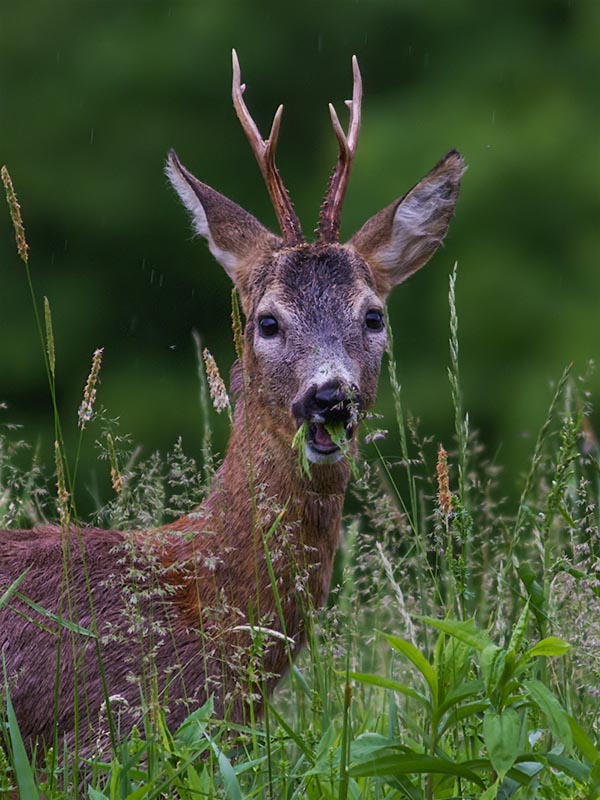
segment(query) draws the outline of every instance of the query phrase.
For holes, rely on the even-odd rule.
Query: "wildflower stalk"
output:
[[[46,327],[49,339],[44,334],[44,326],[42,326],[41,317],[31,275],[29,263],[29,246],[27,242],[20,207],[9,172],[4,165],[0,170],[0,177],[4,186],[6,197],[15,234],[18,255],[25,265],[26,277],[31,299],[38,336],[41,345],[52,405],[54,426],[55,442],[60,452],[62,466],[64,473],[66,486],[73,488],[73,484],[70,473],[58,409],[54,379],[55,365],[55,358],[54,337],[52,331],[50,314],[45,316]],[[70,501],[72,512],[76,517],[75,502],[71,492]]]
[[[450,356],[450,365],[448,373],[455,416],[455,428],[458,450],[458,488],[454,520],[460,544],[460,550],[456,558],[451,551],[447,556],[452,559],[453,569],[452,573],[456,582],[457,612],[465,619],[473,610],[472,564],[470,564],[472,531],[473,523],[470,511],[466,481],[467,465],[467,453],[469,434],[469,422],[468,415],[464,413],[460,383],[459,359],[458,318],[456,307],[456,292],[457,264],[455,263],[449,282],[450,336],[449,342]]]

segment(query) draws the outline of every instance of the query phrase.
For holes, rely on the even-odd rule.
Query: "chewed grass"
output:
[[[348,461],[350,465],[353,477],[358,480],[360,472],[356,457],[350,453],[350,441],[347,436],[346,431],[346,427],[342,421],[327,423],[324,426],[334,445],[339,448],[343,455]],[[298,458],[301,472],[309,478],[311,477],[311,463],[308,458],[307,453],[307,444],[309,432],[309,425],[308,421],[304,421],[297,431],[292,441],[292,448],[298,451]]]
[[[292,442],[292,449],[298,450],[298,456],[301,472],[310,478],[311,474],[310,469],[310,462],[307,456],[307,450],[306,446],[308,438],[309,426],[307,421],[305,420],[295,433]]]
[[[347,436],[345,424],[341,421],[325,424],[325,428],[334,443],[340,450],[349,463],[353,477],[358,480],[360,472],[356,457],[351,454],[350,449],[350,441]]]

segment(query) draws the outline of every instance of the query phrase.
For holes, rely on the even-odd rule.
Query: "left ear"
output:
[[[461,177],[465,169],[463,157],[456,151],[450,151],[431,171],[405,195],[370,218],[347,244],[354,249],[367,261],[373,273],[378,293],[385,298],[394,286],[408,278],[428,261],[443,241],[458,198]]]

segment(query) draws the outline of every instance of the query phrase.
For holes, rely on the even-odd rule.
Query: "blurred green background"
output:
[[[50,299],[55,327],[60,411],[69,441],[77,439],[76,414],[95,347],[106,348],[98,400],[147,453],[170,447],[181,433],[188,453],[199,453],[201,434],[197,371],[191,332],[195,327],[226,373],[234,357],[229,328],[230,284],[201,241],[192,241],[186,214],[163,177],[163,161],[171,145],[194,173],[273,227],[274,217],[256,164],[232,109],[230,49],[238,48],[249,106],[265,135],[277,104],[286,105],[277,161],[306,231],[311,231],[337,151],[326,108],[330,100],[340,109],[351,91],[351,54],[358,54],[365,86],[361,142],[345,206],[343,233],[347,238],[372,214],[408,189],[450,148],[459,148],[469,165],[456,215],[445,244],[428,266],[393,294],[390,306],[405,404],[421,421],[422,430],[451,446],[453,415],[446,373],[448,358],[447,276],[457,260],[462,375],[466,406],[491,455],[508,467],[503,479],[506,493],[513,493],[551,396],[551,384],[570,360],[579,375],[597,354],[600,283],[600,5],[599,0],[508,0],[498,3],[463,0],[365,0],[293,3],[231,0],[196,2],[1,1],[0,12],[0,161],[9,167],[23,208],[36,292]],[[7,208],[0,215],[0,381],[1,423],[23,423],[22,436],[51,454],[52,415],[24,271],[16,256]],[[93,427],[84,451],[83,481],[94,482]],[[392,427],[391,398],[384,382],[378,407]],[[219,420],[218,447],[223,448],[227,431]],[[385,447],[392,455],[399,447],[392,435]],[[589,385],[597,397],[600,383],[597,373]]]

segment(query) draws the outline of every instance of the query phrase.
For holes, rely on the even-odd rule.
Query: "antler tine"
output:
[[[275,154],[283,110],[283,105],[279,106],[274,116],[268,140],[263,139],[245,103],[243,96],[246,86],[241,83],[241,73],[236,50],[232,49],[233,80],[232,85],[232,97],[237,116],[248,139],[258,163],[270,196],[282,231],[284,242],[287,246],[293,246],[304,241],[300,223],[294,209],[290,198],[275,164]]]
[[[350,114],[348,133],[344,133],[333,104],[329,103],[329,108],[332,124],[339,148],[338,160],[330,180],[328,190],[321,208],[319,224],[319,232],[321,240],[327,242],[334,242],[339,240],[340,219],[342,207],[348,183],[354,157],[357,149],[361,120],[362,88],[362,80],[356,56],[352,56],[353,80],[353,93],[352,100],[346,101]]]

